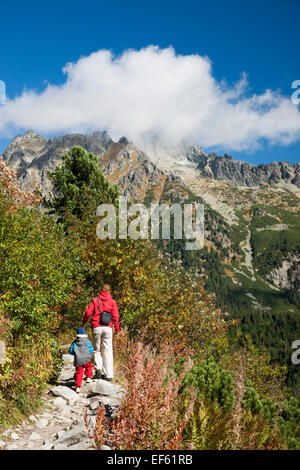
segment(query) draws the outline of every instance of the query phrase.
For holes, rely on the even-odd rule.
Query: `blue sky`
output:
[[[130,48],[138,50],[152,44],[165,48],[173,46],[177,54],[208,56],[212,63],[212,75],[219,82],[224,78],[229,85],[239,81],[242,72],[246,72],[249,84],[247,94],[262,94],[267,89],[278,91],[282,95],[290,97],[293,91],[291,85],[294,80],[300,79],[300,30],[299,26],[300,12],[300,2],[296,0],[242,1],[238,0],[182,1],[135,1],[131,0],[121,1],[64,0],[24,1],[0,0],[1,37],[0,52],[0,80],[5,80],[8,99],[13,99],[26,89],[41,93],[48,83],[59,85],[67,80],[61,69],[69,62],[77,62],[80,57],[87,56],[101,49],[111,50],[116,55]],[[287,160],[293,163],[300,160],[300,141],[287,145],[264,145],[260,150],[246,149],[229,152],[236,158],[259,164],[275,160]],[[10,139],[0,137],[0,152],[4,149]],[[44,135],[59,135],[63,132],[43,132]]]

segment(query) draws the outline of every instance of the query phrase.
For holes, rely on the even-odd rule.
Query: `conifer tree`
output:
[[[100,204],[105,203],[110,203],[116,206],[118,201],[119,193],[117,185],[110,185],[99,167],[97,157],[93,154],[88,152],[81,147],[75,146],[63,156],[63,162],[61,167],[57,166],[53,172],[48,172],[48,175],[54,186],[54,194],[46,203],[46,207],[50,208],[50,213],[56,213],[62,222],[66,222],[69,216],[73,216],[81,220],[88,220],[95,216],[96,207]]]

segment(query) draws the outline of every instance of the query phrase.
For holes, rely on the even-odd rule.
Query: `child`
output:
[[[93,348],[86,334],[85,328],[79,327],[77,330],[77,337],[70,346],[69,353],[74,355],[74,364],[76,368],[76,372],[75,387],[77,393],[80,393],[80,388],[82,384],[83,377],[84,371],[87,378],[86,382],[90,384],[93,374],[93,367],[91,363],[91,356],[93,352]]]

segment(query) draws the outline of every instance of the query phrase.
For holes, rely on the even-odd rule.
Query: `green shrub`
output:
[[[211,357],[206,360],[202,361],[199,365],[195,364],[192,368],[186,375],[183,380],[181,391],[185,394],[187,394],[190,388],[194,388],[203,399],[215,403],[221,406],[226,410],[231,409],[234,403],[234,382],[230,374],[216,363],[212,357]]]

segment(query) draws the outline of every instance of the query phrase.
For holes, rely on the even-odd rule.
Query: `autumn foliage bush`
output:
[[[0,365],[0,426],[10,422],[9,420],[31,410],[45,385],[57,372],[60,361],[55,337],[61,326],[61,306],[71,299],[76,285],[81,279],[80,250],[76,248],[76,244],[66,239],[63,229],[52,219],[41,213],[38,206],[41,200],[36,192],[24,193],[19,189],[14,171],[6,166],[0,159],[0,301],[0,339],[6,344],[6,363]]]
[[[12,211],[19,207],[26,205],[29,206],[36,206],[41,203],[42,199],[41,192],[41,188],[37,188],[30,192],[25,192],[20,189],[19,184],[17,180],[17,174],[15,170],[7,166],[0,155],[0,189],[3,194],[9,199],[10,203],[9,209]]]
[[[170,346],[161,347],[159,352],[152,349],[150,345],[145,346],[141,341],[129,343],[129,358],[125,371],[127,393],[117,417],[111,422],[106,419],[103,408],[99,408],[96,426],[95,437],[98,449],[109,440],[109,445],[116,449],[138,450],[143,449],[152,449],[169,450],[186,448],[183,439],[183,430],[192,412],[193,406],[193,398],[182,417],[178,403],[179,389],[185,373],[193,365],[189,361],[177,377],[174,371],[174,349]]]
[[[30,413],[39,402],[40,395],[44,389],[46,383],[56,376],[59,371],[60,363],[60,358],[55,341],[46,336],[42,335],[36,337],[32,337],[30,342],[22,340],[11,342],[7,349],[6,363],[0,367],[0,425],[4,426],[22,418],[22,415]]]

